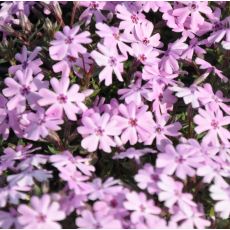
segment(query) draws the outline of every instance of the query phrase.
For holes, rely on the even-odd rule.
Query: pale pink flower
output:
[[[226,183],[224,184],[215,184],[210,187],[210,195],[212,199],[216,201],[215,207],[215,211],[219,213],[220,213],[221,218],[225,219],[229,219],[230,215],[230,188],[228,184]]]
[[[83,139],[81,143],[82,147],[86,149],[91,152],[95,151],[99,148],[106,152],[111,152],[111,147],[117,146],[114,140],[114,137],[118,136],[121,132],[121,130],[118,126],[118,121],[114,120],[116,119],[111,119],[111,116],[107,113],[102,114],[104,115],[100,115],[99,113],[95,113],[91,115],[93,116],[83,116],[82,121],[83,126],[78,127],[77,129],[79,133],[83,136]]]
[[[99,43],[97,46],[100,52],[94,50],[91,54],[91,56],[99,66],[103,66],[104,67],[102,71],[100,72],[99,77],[100,81],[106,80],[105,81],[105,85],[107,86],[112,84],[112,77],[113,71],[119,81],[123,81],[122,75],[121,74],[123,71],[123,63],[121,63],[127,59],[125,56],[121,55],[118,54],[116,47],[107,47]]]
[[[68,78],[62,77],[59,82],[57,78],[52,78],[50,81],[52,87],[54,91],[54,92],[48,89],[43,88],[39,91],[39,95],[42,97],[38,102],[39,106],[44,106],[51,105],[48,110],[50,113],[50,111],[59,110],[62,115],[64,109],[67,118],[71,120],[77,120],[76,114],[78,113],[78,114],[85,110],[87,108],[85,104],[83,103],[86,97],[90,95],[92,91],[90,90],[80,93],[79,90],[80,89],[79,85],[75,84],[71,85],[69,89],[70,83],[70,79]]]
[[[203,141],[207,143],[212,143],[213,145],[217,145],[220,143],[220,139],[223,143],[227,143],[230,138],[230,132],[225,128],[223,127],[230,124],[230,116],[224,116],[222,111],[219,109],[212,109],[207,106],[206,105],[205,109],[199,109],[199,114],[194,117],[194,122],[197,126],[195,128],[196,133],[199,134],[208,131],[204,137],[203,136]]]
[[[50,57],[54,60],[63,60],[71,51],[75,50],[77,56],[80,53],[86,53],[87,49],[81,44],[87,44],[93,41],[89,38],[90,34],[87,30],[81,33],[79,33],[80,29],[79,25],[71,29],[68,25],[63,28],[63,32],[59,31],[55,33],[55,40],[51,41],[51,48],[50,46],[49,51]]]
[[[52,202],[51,197],[48,195],[44,195],[40,198],[34,196],[31,198],[30,205],[27,205],[23,204],[19,205],[18,210],[19,214],[18,221],[24,228],[34,228],[38,229],[45,228],[54,228],[61,229],[61,225],[56,221],[60,221],[65,218],[65,214],[64,212],[60,210],[60,206],[56,201]]]
[[[133,192],[129,192],[131,193],[127,193],[126,196],[127,201],[124,202],[124,206],[127,210],[131,211],[131,219],[133,223],[138,223],[138,222],[143,220],[143,219],[147,220],[148,219],[154,218],[154,215],[156,215],[160,213],[161,212],[160,208],[156,207],[153,201],[154,200],[148,200],[145,194],[141,192],[142,193]]]
[[[192,208],[196,206],[196,205],[192,200],[192,195],[188,193],[183,193],[183,184],[180,182],[176,181],[171,177],[165,175],[161,175],[161,181],[157,184],[160,190],[158,194],[158,198],[160,201],[164,201],[165,206],[169,208],[172,208],[176,203],[184,213],[190,216],[193,212]]]
[[[121,104],[119,108],[120,115],[114,116],[114,118],[117,122],[117,126],[123,130],[122,132],[121,139],[124,144],[128,142],[128,140],[132,146],[138,142],[143,142],[147,140],[150,136],[152,132],[152,127],[154,123],[153,120],[152,113],[149,111],[147,111],[148,107],[144,105],[144,106],[139,107],[133,102],[132,102],[127,105]]]

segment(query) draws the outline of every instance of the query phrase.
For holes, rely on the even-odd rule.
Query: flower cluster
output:
[[[187,228],[230,227],[230,113],[229,79],[230,19],[229,2],[166,2],[162,1],[150,2],[99,2],[5,2],[0,4],[0,29],[2,42],[0,49],[0,228],[163,228]]]

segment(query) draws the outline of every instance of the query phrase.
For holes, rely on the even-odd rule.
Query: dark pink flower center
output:
[[[157,174],[153,174],[152,173],[151,178],[153,181],[158,181],[159,180],[159,176]]]
[[[60,104],[65,104],[66,103],[68,98],[67,97],[66,95],[62,94],[61,94],[57,97],[57,101],[58,100]]]
[[[139,55],[139,60],[141,61],[145,61],[147,58],[144,54],[140,54],[142,55]]]
[[[74,39],[70,37],[67,37],[65,40],[66,45],[67,44],[71,44],[72,43]]]
[[[114,57],[110,57],[109,62],[110,66],[116,66],[117,62],[117,59]]]
[[[148,45],[149,43],[149,39],[148,38],[144,38],[142,42],[143,42],[144,45]]]
[[[119,40],[120,36],[119,33],[113,33],[114,38],[117,40]]]
[[[129,124],[133,127],[137,125],[137,119],[130,119],[129,122]]]
[[[28,94],[29,94],[30,90],[30,87],[25,85],[22,85],[21,92],[22,95],[24,96]]]
[[[132,13],[131,18],[132,22],[136,24],[138,23],[139,19],[137,15],[133,14]]]
[[[160,133],[164,130],[160,127],[157,127],[156,130],[159,134]]]
[[[218,128],[219,124],[218,121],[214,120],[212,120],[211,125],[214,129]]]
[[[115,208],[116,206],[117,208],[118,202],[114,199],[112,199],[110,202],[111,207]]]
[[[140,205],[139,209],[140,207],[140,211],[144,212],[145,211],[145,207],[142,205]]]
[[[189,5],[189,9],[192,11],[194,11],[198,9],[198,5],[194,2],[190,4]]]
[[[77,58],[76,58],[72,56],[68,55],[67,58],[69,62],[76,62]]]
[[[39,214],[36,218],[39,223],[43,223],[46,222],[46,216],[43,214]]]
[[[104,131],[103,129],[99,128],[96,130],[96,135],[98,136],[102,136]]]
[[[91,2],[90,4],[90,8],[94,10],[98,8],[99,6],[99,4],[95,2]]]
[[[22,63],[22,68],[25,69],[26,69],[27,65],[28,67],[28,63],[29,62],[25,61],[23,62]]]
[[[184,158],[181,156],[179,156],[176,160],[177,163],[183,163],[184,162]]]

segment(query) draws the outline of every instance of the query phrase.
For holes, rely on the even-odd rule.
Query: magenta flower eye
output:
[[[58,95],[57,100],[60,102],[58,103],[65,104],[67,102],[68,98],[66,95],[62,94]]]

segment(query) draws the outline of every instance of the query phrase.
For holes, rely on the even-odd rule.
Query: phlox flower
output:
[[[220,213],[221,218],[226,219],[228,219],[230,216],[230,186],[226,183],[221,185],[216,183],[212,185],[209,190],[210,190],[210,195],[212,199],[216,201],[215,207],[215,211],[219,213]]]
[[[86,25],[88,25],[92,19],[93,15],[94,17],[96,22],[101,22],[106,21],[106,16],[100,11],[112,11],[113,13],[113,5],[109,2],[91,1],[87,2],[79,2],[80,6],[86,7],[86,8],[82,13],[79,18],[79,21],[83,20],[84,22],[85,20]]]
[[[160,201],[164,201],[165,206],[169,208],[173,207],[173,205],[178,205],[183,212],[187,215],[191,215],[193,212],[192,208],[197,206],[196,205],[192,200],[192,195],[188,193],[183,193],[183,184],[180,182],[176,181],[171,177],[165,175],[161,175],[160,179],[162,179],[158,182],[158,186],[160,190],[158,194],[158,198]]]
[[[161,45],[160,39],[160,35],[161,34],[157,33],[153,35],[152,35],[154,27],[152,22],[146,21],[147,22],[142,22],[142,23],[135,26],[133,34],[132,33],[133,38],[131,37],[132,42],[138,42],[144,45],[154,47],[160,47]]]
[[[116,180],[112,177],[107,178],[104,182],[100,179],[102,178],[95,178],[92,182],[92,189],[89,195],[89,199],[92,200],[98,200],[96,199],[103,200],[108,195],[112,195],[114,196],[118,194],[118,193],[122,191],[122,186],[118,183],[120,183],[119,180]]]
[[[89,177],[84,175],[79,171],[73,168],[69,168],[65,167],[60,169],[59,177],[68,183],[68,187],[75,192],[76,195],[84,195],[89,193],[92,189],[92,187],[88,181]]]
[[[29,52],[26,47],[27,46],[23,46],[22,49],[21,53],[17,53],[15,56],[15,58],[18,62],[22,63],[20,64],[11,66],[9,69],[9,73],[11,74],[15,74],[18,70],[25,71],[26,68],[30,68],[36,76],[41,70],[40,65],[44,64],[43,63],[40,58],[37,58],[38,55],[41,50],[41,48],[40,47],[36,47],[32,52]]]
[[[204,106],[207,105],[211,108],[221,109],[229,115],[230,115],[230,109],[228,105],[224,103],[230,102],[230,99],[224,97],[224,96],[222,92],[223,91],[217,90],[215,94],[211,85],[212,84],[206,83],[202,86],[204,87],[198,87],[198,96],[199,100]]]
[[[179,24],[183,24],[189,16],[190,17],[191,17],[190,27],[194,30],[197,30],[198,26],[203,24],[205,20],[202,14],[209,15],[213,12],[212,11],[207,2],[197,2],[194,1],[190,2],[181,2],[180,6],[178,8],[174,9],[172,15],[177,17],[178,18],[178,22]]]
[[[125,56],[121,55],[118,54],[116,47],[107,47],[99,43],[97,46],[100,52],[96,51],[97,50],[92,51],[91,56],[99,66],[103,66],[104,67],[102,71],[100,72],[99,77],[100,81],[101,81],[105,80],[105,85],[107,86],[112,84],[112,75],[114,72],[116,76],[119,81],[123,81],[122,75],[121,74],[123,71],[123,63],[121,63],[127,59]]]
[[[126,44],[129,40],[125,34],[120,32],[120,30],[118,27],[110,26],[104,23],[97,23],[96,26],[97,30],[96,32],[102,39],[103,37],[103,43],[106,47],[115,46],[113,47],[118,47],[119,51],[125,56],[127,55],[127,52],[131,54],[132,52],[132,50],[130,46]]]
[[[90,34],[88,31],[86,31],[79,33],[80,29],[79,25],[74,27],[75,28],[70,28],[69,26],[65,26],[63,29],[63,33],[59,31],[55,33],[55,40],[54,40],[50,42],[51,46],[49,50],[50,57],[54,60],[63,60],[71,51],[75,50],[77,56],[80,52],[82,54],[87,52],[86,48],[81,44],[86,44],[91,43],[92,40],[89,38]]]
[[[205,78],[207,78],[208,75],[212,73],[213,73],[218,76],[221,80],[223,80],[224,83],[228,82],[228,78],[227,77],[223,75],[222,71],[218,69],[214,66],[212,65],[208,62],[198,57],[195,59],[195,63],[198,64],[200,69],[205,70],[205,72],[202,76]]]
[[[102,218],[95,213],[89,210],[84,210],[81,214],[81,216],[76,219],[76,225],[81,228],[100,229],[104,228],[111,229],[109,228],[121,229],[122,227],[121,222],[117,219],[110,215],[105,216]]]
[[[45,112],[44,108],[39,108],[36,113],[30,112],[23,114],[20,122],[23,124],[24,128],[24,138],[30,139],[35,141],[41,139],[39,138],[44,138],[48,135],[50,131],[57,131],[61,129],[59,125],[63,124],[63,120],[61,119],[61,115],[60,110],[54,109],[54,111],[48,110],[50,111]]]
[[[18,223],[17,217],[18,213],[17,212],[14,208],[10,208],[9,211],[10,212],[4,211],[0,211],[0,227],[3,229],[7,229],[14,228],[18,229],[23,227]]]
[[[148,163],[146,163],[141,170],[140,168],[138,172],[134,177],[135,181],[137,182],[138,186],[140,189],[145,190],[145,189],[151,194],[158,193],[159,189],[157,185],[157,184],[160,179],[160,175],[162,174],[162,170],[158,169],[154,169],[152,165]]]
[[[87,108],[83,102],[84,101],[86,97],[90,95],[92,91],[90,90],[80,93],[79,90],[80,89],[79,85],[75,84],[71,85],[69,89],[70,83],[70,79],[68,78],[63,77],[59,80],[53,77],[50,81],[52,87],[54,91],[54,92],[48,89],[42,88],[39,92],[40,97],[41,95],[41,99],[38,100],[38,104],[41,106],[46,106],[51,105],[48,110],[48,112],[53,111],[58,111],[62,114],[64,109],[64,111],[69,120],[77,120],[76,113],[80,113],[86,109]]]
[[[132,102],[127,105],[124,104],[120,104],[119,109],[119,111],[120,115],[114,116],[114,118],[117,122],[117,126],[122,129],[121,139],[123,143],[124,144],[128,142],[128,140],[132,146],[138,142],[143,142],[147,140],[150,136],[152,132],[152,127],[154,123],[153,119],[152,114],[151,112],[147,111],[148,107],[144,105],[144,106],[139,107],[133,102]]]
[[[64,212],[60,210],[60,205],[56,202],[51,200],[51,197],[48,195],[44,195],[40,198],[34,196],[31,198],[30,205],[27,205],[23,204],[19,205],[18,210],[19,214],[18,221],[24,228],[34,228],[38,229],[45,228],[55,228],[60,229],[61,225],[57,222],[62,220],[66,217]]]
[[[67,151],[65,151],[62,153],[50,156],[50,161],[52,164],[54,166],[59,169],[59,171],[63,170],[61,169],[66,167],[69,168],[76,168],[81,171],[81,172],[87,176],[90,176],[95,170],[94,166],[92,165],[90,165],[90,159],[88,158],[83,158],[80,156],[74,156],[71,152]]]
[[[179,210],[175,210],[175,214],[172,216],[171,221],[179,223],[179,228],[184,229],[188,229],[188,228],[192,229],[195,228],[200,229],[204,229],[210,226],[210,224],[211,224],[209,220],[205,219],[204,213],[197,208],[198,207],[193,207],[193,212],[191,215],[187,215],[181,211]]]
[[[188,45],[183,41],[186,39],[178,39],[173,43],[169,43],[168,48],[164,53],[163,57],[161,58],[160,65],[160,69],[161,71],[165,71],[166,73],[170,74],[174,73],[179,70],[178,58],[179,59],[181,58],[181,54],[188,48]]]
[[[132,57],[133,55],[136,59],[138,61],[144,65],[152,65],[160,60],[156,57],[158,57],[159,53],[156,49],[155,51],[151,46],[146,46],[141,43],[132,43],[131,48],[132,46]]]
[[[116,120],[112,120],[110,115],[107,113],[102,114],[104,115],[97,114],[99,113],[95,113],[91,115],[93,116],[83,116],[82,121],[83,126],[78,127],[77,129],[79,133],[83,136],[83,139],[81,143],[82,147],[86,149],[91,152],[96,151],[98,147],[100,149],[101,149],[106,152],[111,152],[111,147],[117,146],[114,140],[114,137],[118,136],[121,132],[121,130],[118,126]]]
[[[194,122],[197,126],[195,128],[196,133],[199,134],[208,131],[204,137],[203,136],[203,141],[207,143],[212,143],[214,146],[219,144],[220,142],[227,143],[230,138],[230,132],[225,128],[223,127],[230,124],[230,116],[224,116],[222,111],[219,109],[212,109],[207,106],[206,105],[205,109],[201,109],[201,108],[198,110],[199,114],[197,114],[194,118]]]
[[[173,175],[175,173],[176,176],[183,180],[185,180],[187,176],[191,177],[195,175],[196,174],[196,170],[195,169],[202,165],[203,162],[203,158],[199,155],[194,153],[194,151],[191,151],[187,145],[181,144],[177,145],[175,149],[172,144],[168,144],[162,153],[158,154],[156,162],[156,167],[164,170],[163,171],[163,172],[169,175]]]
[[[8,87],[3,89],[3,95],[9,98],[9,100],[7,104],[7,108],[10,110],[17,108],[20,112],[24,112],[26,108],[26,102],[29,102],[28,103],[32,108],[36,106],[37,101],[40,97],[38,93],[38,92],[41,88],[45,89],[48,85],[46,81],[42,81],[44,77],[42,74],[38,74],[38,75],[34,77],[33,74],[33,70],[31,69],[27,69],[23,72],[20,70],[17,71],[14,78],[7,77],[4,82],[6,85]]]
[[[180,135],[179,131],[181,128],[182,127],[180,123],[179,122],[175,122],[167,125],[168,120],[169,122],[170,116],[169,114],[160,114],[159,110],[158,112],[157,110],[155,113],[156,119],[156,123],[155,120],[152,126],[152,130],[151,135],[145,143],[147,144],[151,144],[156,137],[156,142],[158,149],[163,149],[166,144],[171,142],[169,138],[166,136],[170,136],[175,137]]]
[[[135,9],[132,9],[130,5],[128,3],[124,3],[122,4],[118,4],[116,7],[116,17],[121,20],[122,20],[119,25],[120,30],[121,29],[124,29],[126,33],[130,32],[131,31],[139,24],[146,21],[145,16],[145,15],[139,12]]]
[[[160,208],[156,207],[154,204],[153,200],[148,200],[143,192],[138,193],[133,191],[134,192],[127,193],[126,196],[127,201],[124,202],[124,206],[127,210],[131,211],[131,216],[130,216],[133,223],[138,223],[139,221],[143,221],[143,219],[149,219],[154,218],[154,215],[156,215],[160,213],[161,212]]]

